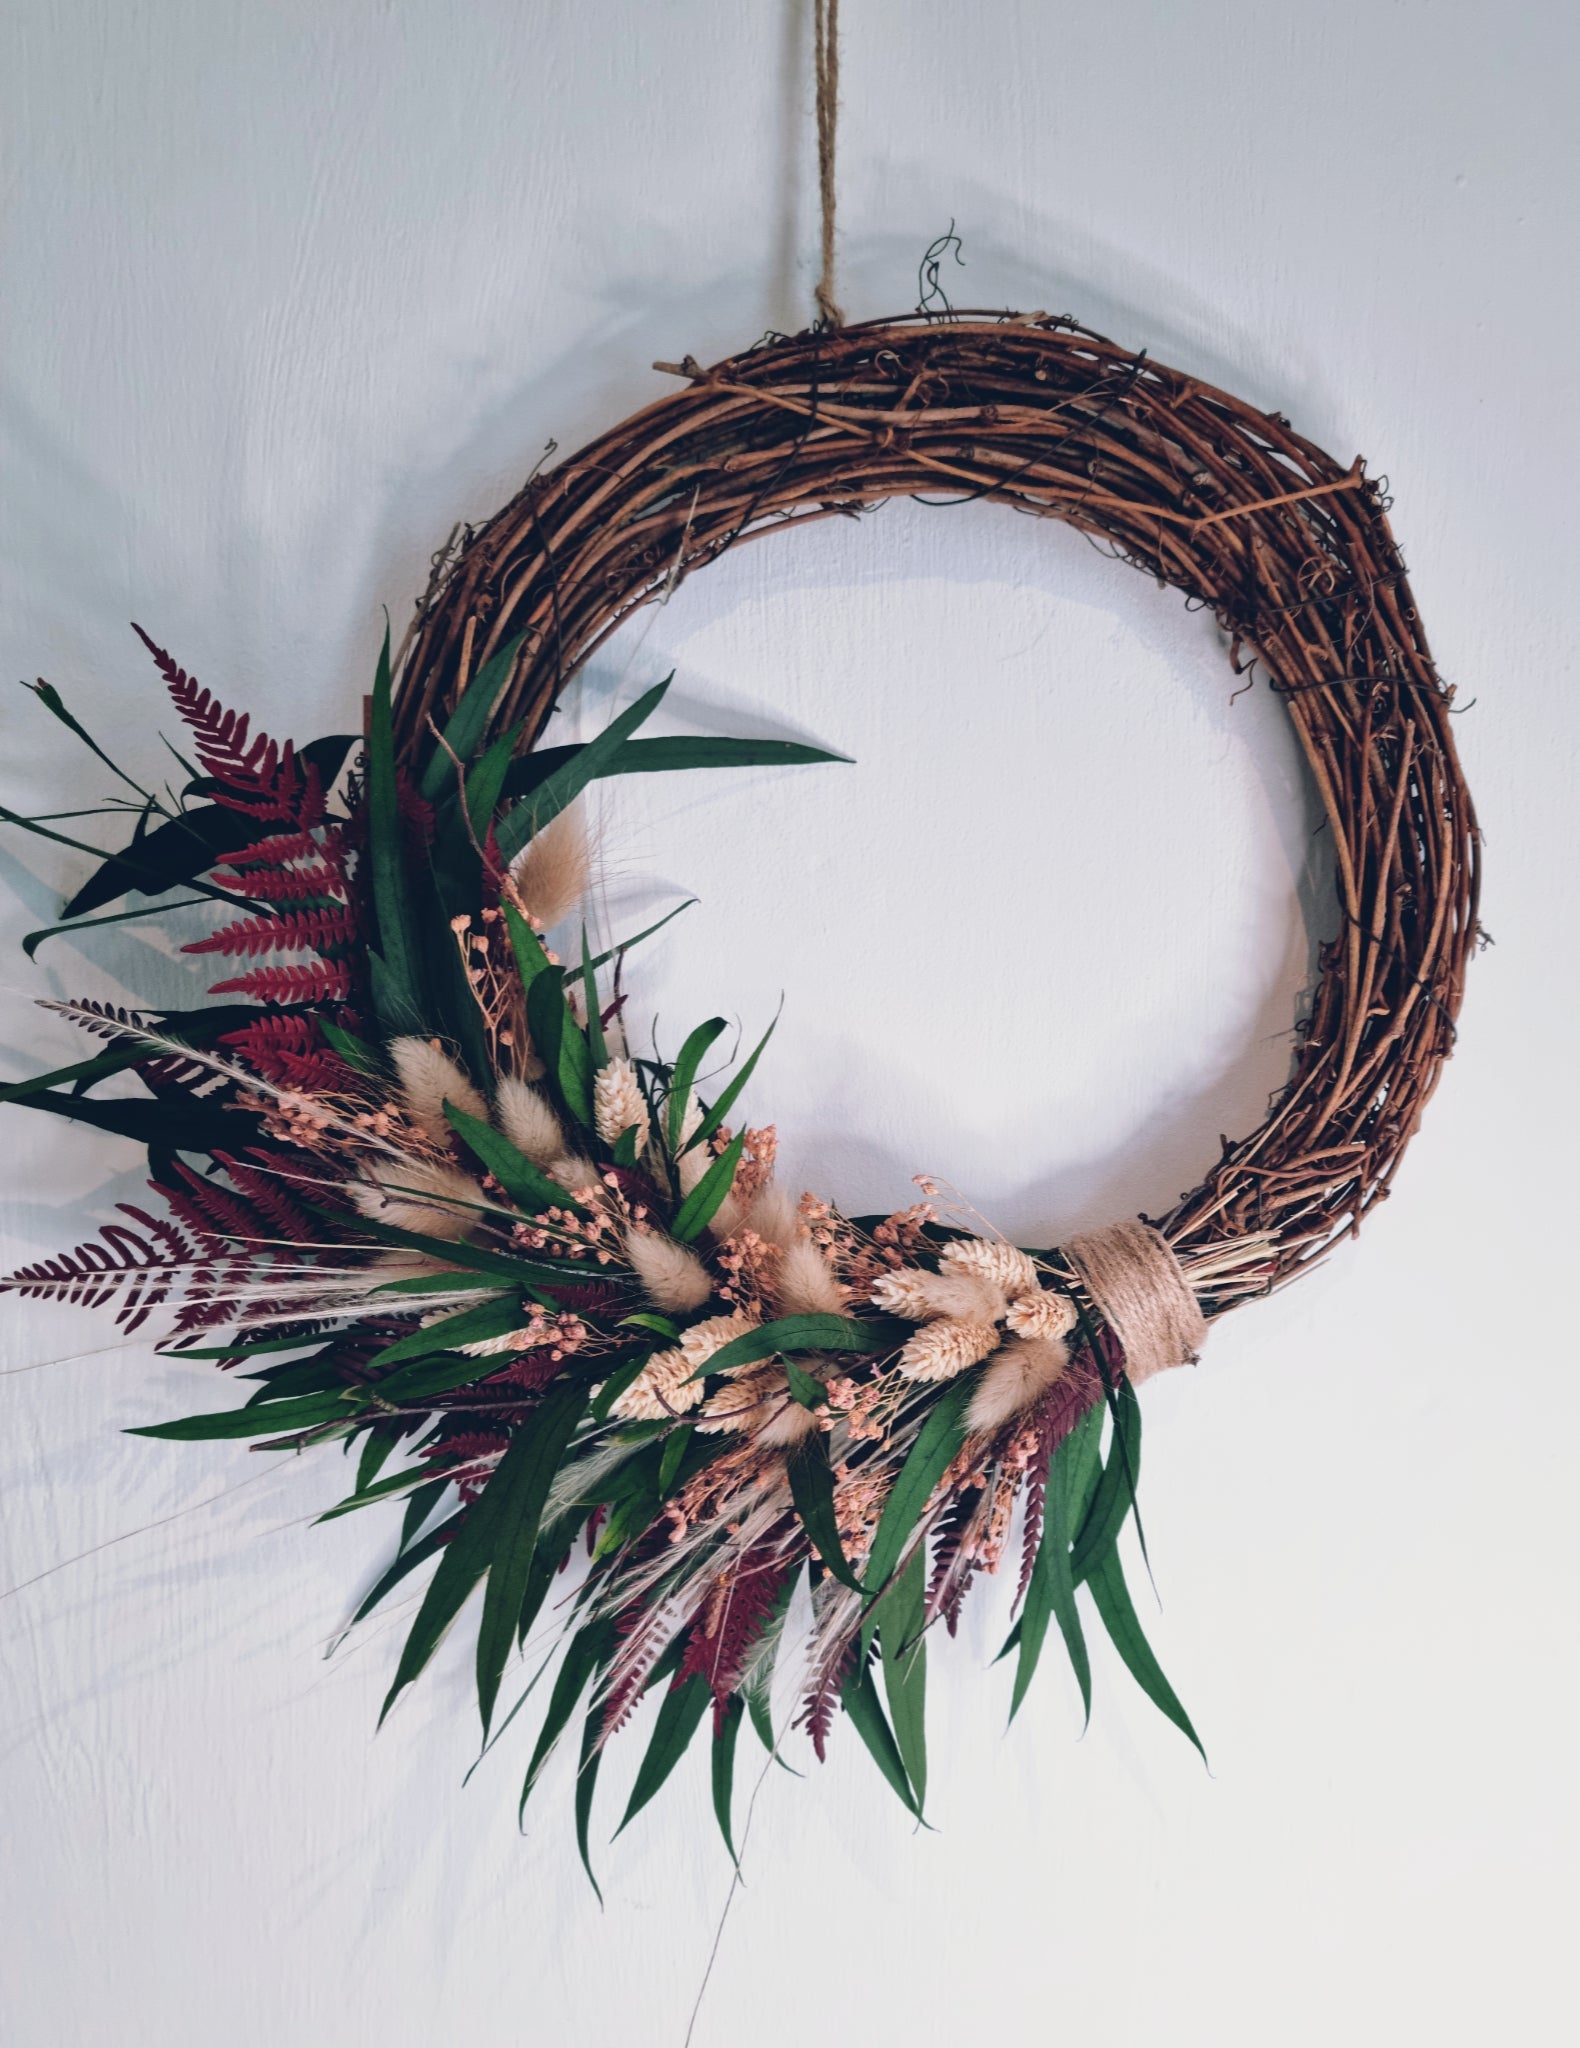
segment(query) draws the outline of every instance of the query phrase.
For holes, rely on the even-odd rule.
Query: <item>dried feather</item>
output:
[[[500,1080],[496,1093],[496,1118],[503,1133],[525,1157],[544,1167],[564,1156],[565,1145],[564,1135],[556,1114],[545,1096],[525,1081],[513,1077]]]
[[[687,1314],[704,1305],[714,1291],[713,1280],[697,1254],[658,1231],[631,1232],[626,1237],[625,1254],[652,1304],[667,1313]]]
[[[436,1041],[408,1035],[391,1041],[388,1051],[397,1071],[404,1106],[412,1122],[435,1144],[447,1150],[452,1130],[442,1108],[446,1100],[469,1115],[486,1120],[488,1107],[470,1080]]]
[[[541,930],[548,930],[562,921],[581,903],[588,889],[592,858],[592,847],[583,804],[579,799],[535,835],[512,865],[511,877],[523,906]]]
[[[967,1412],[966,1425],[969,1432],[987,1434],[998,1430],[1041,1398],[1067,1373],[1070,1354],[1061,1338],[1016,1338],[996,1352],[974,1393]]]

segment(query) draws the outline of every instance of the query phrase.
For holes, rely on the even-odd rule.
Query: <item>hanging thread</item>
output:
[[[821,272],[815,291],[819,317],[824,327],[837,329],[844,325],[844,314],[834,295],[836,203],[835,184],[839,62],[838,45],[838,0],[815,0],[814,18],[816,111],[821,222]]]

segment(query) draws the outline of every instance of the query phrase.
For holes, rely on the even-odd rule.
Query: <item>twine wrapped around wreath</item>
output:
[[[1467,956],[1476,938],[1480,840],[1449,724],[1453,691],[1439,681],[1387,517],[1387,494],[1359,460],[1345,468],[1273,415],[1055,316],[964,313],[941,321],[920,314],[767,342],[713,367],[659,364],[686,384],[529,482],[505,508],[442,557],[406,641],[396,708],[397,743],[410,752],[496,648],[526,634],[498,717],[525,721],[524,748],[536,741],[564,684],[630,613],[740,542],[905,495],[959,505],[994,499],[1085,531],[1219,620],[1236,673],[1257,664],[1286,703],[1331,828],[1341,928],[1326,946],[1288,1084],[1257,1131],[1224,1145],[1220,1162],[1158,1225],[1188,1271],[1226,1241],[1266,1240],[1267,1257],[1209,1304],[1214,1311],[1301,1272],[1384,1197],[1453,1042]]]

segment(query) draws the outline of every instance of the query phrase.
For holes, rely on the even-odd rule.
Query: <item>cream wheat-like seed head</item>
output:
[[[1005,1312],[1002,1292],[992,1281],[969,1271],[947,1271],[934,1274],[918,1268],[903,1268],[880,1277],[872,1286],[871,1298],[876,1305],[909,1320],[924,1321],[936,1318],[993,1322]]]
[[[1017,1335],[1026,1338],[1063,1338],[1073,1330],[1078,1319],[1074,1304],[1067,1295],[1053,1290],[1038,1290],[1013,1299],[1004,1318],[1007,1327]]]
[[[636,1130],[636,1150],[640,1153],[647,1141],[650,1126],[647,1106],[632,1063],[626,1057],[613,1059],[597,1073],[594,1083],[594,1119],[599,1138],[612,1147],[626,1130]]]
[[[1030,1293],[1040,1286],[1037,1268],[1027,1254],[1007,1242],[974,1238],[951,1240],[940,1253],[940,1270],[977,1276],[1001,1290],[1005,1297]]]
[[[702,1382],[689,1379],[692,1369],[681,1351],[677,1348],[655,1354],[632,1383],[611,1405],[611,1414],[626,1420],[661,1420],[674,1413],[685,1413],[695,1407],[703,1394]]]
[[[949,1380],[992,1353],[999,1344],[1000,1334],[994,1322],[941,1319],[924,1324],[904,1345],[899,1356],[899,1369],[906,1378],[919,1381]]]

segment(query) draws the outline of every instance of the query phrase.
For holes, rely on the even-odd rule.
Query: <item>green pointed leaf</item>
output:
[[[683,1461],[695,1432],[693,1425],[683,1424],[671,1431],[664,1441],[658,1477],[658,1490],[660,1498],[667,1496]]]
[[[359,1605],[351,1620],[330,1648],[337,1647],[347,1634],[378,1607],[385,1598],[415,1569],[442,1547],[462,1519],[459,1510],[413,1544],[401,1550]]]
[[[570,1011],[564,993],[562,970],[552,968],[538,974],[527,989],[526,1005],[528,1026],[534,1050],[547,1068],[547,1078],[561,1108],[572,1122],[590,1131],[593,1127],[592,1064],[586,1036]]]
[[[367,1432],[359,1462],[354,1491],[359,1494],[375,1482],[382,1468],[404,1437],[404,1432],[374,1424]]]
[[[886,1780],[909,1811],[920,1820],[921,1814],[902,1759],[870,1672],[864,1660],[842,1689],[842,1703],[847,1714]]]
[[[589,1681],[615,1648],[613,1624],[603,1619],[585,1624],[569,1641],[553,1685],[547,1710],[526,1774],[518,1810],[518,1819]]]
[[[470,763],[481,745],[496,704],[508,679],[525,635],[521,633],[506,643],[484,664],[466,686],[443,730],[444,746],[436,744],[425,765],[419,787],[422,797],[435,804],[456,784],[455,757],[464,765]]]
[[[671,1077],[667,1111],[667,1133],[671,1154],[679,1150],[686,1111],[701,1061],[711,1046],[727,1028],[725,1019],[715,1017],[700,1025],[688,1035],[675,1062]]]
[[[589,1411],[593,1420],[601,1425],[607,1422],[612,1405],[636,1379],[652,1355],[651,1351],[644,1350],[622,1365],[613,1370],[591,1402]]]
[[[702,1233],[730,1192],[736,1170],[743,1155],[746,1135],[743,1131],[735,1136],[683,1201],[672,1222],[670,1234],[679,1243],[689,1243]]]
[[[317,1021],[320,1032],[327,1044],[349,1065],[359,1072],[370,1075],[378,1075],[383,1071],[382,1063],[376,1050],[362,1038],[321,1016]]]
[[[949,1382],[925,1420],[888,1497],[872,1545],[865,1577],[866,1587],[875,1593],[884,1589],[907,1547],[931,1494],[965,1439],[964,1415],[980,1374],[973,1370]],[[864,1628],[864,1642],[869,1640],[877,1616],[873,1609]]]
[[[828,1404],[828,1391],[823,1381],[807,1370],[794,1357],[786,1357],[782,1363],[792,1397],[798,1404],[812,1412]]]
[[[841,763],[849,766],[851,757],[803,743],[783,740],[713,736],[676,735],[625,741],[616,753],[600,766],[597,779],[644,773],[663,773],[693,770]],[[577,746],[538,749],[516,761],[506,787],[506,794],[524,798],[582,751]]]
[[[1050,1617],[1057,1619],[1081,1693],[1087,1722],[1091,1714],[1091,1688],[1089,1660],[1076,1602],[1070,1562],[1070,1541],[1083,1464],[1100,1441],[1102,1409],[1100,1404],[1089,1411],[1055,1449],[1050,1460],[1045,1489],[1043,1529],[1020,1622],[1019,1655],[1010,1711],[1012,1720],[1024,1698],[1040,1658]]]
[[[528,1586],[543,1507],[561,1460],[585,1408],[585,1388],[578,1383],[552,1389],[519,1432],[484,1491],[483,1499],[502,1491],[478,1638],[476,1662],[480,1712],[485,1740],[504,1669],[517,1638],[517,1628]]]
[[[385,1346],[367,1361],[370,1370],[414,1358],[425,1358],[454,1350],[460,1345],[502,1336],[519,1327],[524,1314],[519,1297],[498,1295],[474,1307],[461,1310]]]
[[[833,1480],[828,1458],[827,1440],[821,1432],[806,1439],[787,1460],[787,1471],[794,1507],[808,1538],[823,1563],[836,1579],[857,1592],[866,1592],[846,1558],[839,1535],[833,1495]]]
[[[380,1479],[371,1479],[363,1484],[359,1473],[359,1483],[353,1493],[315,1518],[319,1523],[338,1518],[367,1506],[399,1497],[421,1485],[433,1483],[433,1467],[430,1462]],[[370,1445],[377,1445],[377,1434],[370,1436]]]
[[[722,1721],[715,1733],[712,1748],[712,1789],[714,1812],[728,1853],[738,1869],[739,1859],[732,1836],[732,1797],[737,1740],[744,1711],[742,1698],[738,1694],[728,1701]]]
[[[1184,1708],[1158,1664],[1136,1616],[1123,1575],[1116,1546],[1111,1546],[1092,1568],[1087,1581],[1104,1626],[1134,1678],[1160,1711],[1184,1733],[1206,1763],[1205,1751]]]
[[[162,1424],[130,1428],[123,1433],[171,1441],[196,1441],[269,1436],[300,1430],[333,1420],[354,1420],[356,1412],[340,1394],[321,1394],[205,1414],[195,1415]]]
[[[584,1721],[574,1800],[576,1836],[580,1860],[601,1906],[602,1894],[591,1863],[589,1842],[591,1813],[597,1778],[603,1752],[600,1744],[601,1710],[594,1705]]]
[[[513,1570],[512,1548],[519,1531],[522,1498],[529,1497],[540,1467],[535,1421],[513,1432],[510,1445],[476,1501],[470,1507],[457,1537],[447,1548],[404,1645],[396,1674],[380,1715],[381,1723],[401,1692],[420,1674],[472,1591],[503,1553],[506,1572]],[[513,1630],[516,1613],[512,1610],[508,1624]]]
[[[661,1788],[687,1748],[711,1702],[711,1692],[706,1679],[699,1672],[667,1690],[617,1834],[621,1833]]]
[[[657,709],[668,689],[670,677],[649,690],[598,735],[557,768],[499,820],[495,833],[505,863],[509,864],[533,837],[570,805],[590,782],[606,773],[628,737]]]
[[[510,1200],[528,1214],[537,1214],[553,1206],[579,1214],[585,1213],[570,1195],[492,1126],[447,1101],[442,1105],[447,1120],[505,1191]]]
[[[924,1806],[927,1776],[925,1735],[926,1647],[923,1635],[927,1563],[926,1544],[918,1544],[883,1603],[879,1640],[885,1689],[895,1740],[919,1810]]]
[[[1134,1503],[1141,1458],[1141,1411],[1131,1382],[1122,1379],[1113,1397],[1113,1434],[1107,1458],[1072,1553],[1072,1577],[1077,1586],[1086,1580],[1100,1558],[1113,1546]]]
[[[441,1476],[416,1489],[408,1499],[402,1523],[400,1542],[403,1550],[421,1530],[429,1515],[447,1491],[450,1483],[446,1477]],[[463,1509],[451,1520],[457,1523],[464,1515]]]
[[[581,949],[584,1004],[587,1019],[586,1034],[592,1066],[597,1071],[607,1066],[609,1057],[601,1020],[601,1007],[587,931],[583,924],[581,936]]]
[[[740,1069],[712,1104],[684,1149],[689,1151],[706,1142],[722,1124],[749,1081],[763,1053],[777,1026],[776,1018]]]
[[[396,1032],[420,1026],[423,1008],[418,987],[418,952],[409,925],[409,891],[403,858],[392,719],[389,628],[386,624],[372,695],[367,756],[368,861],[378,938],[373,977],[375,1000],[386,1028]]]

